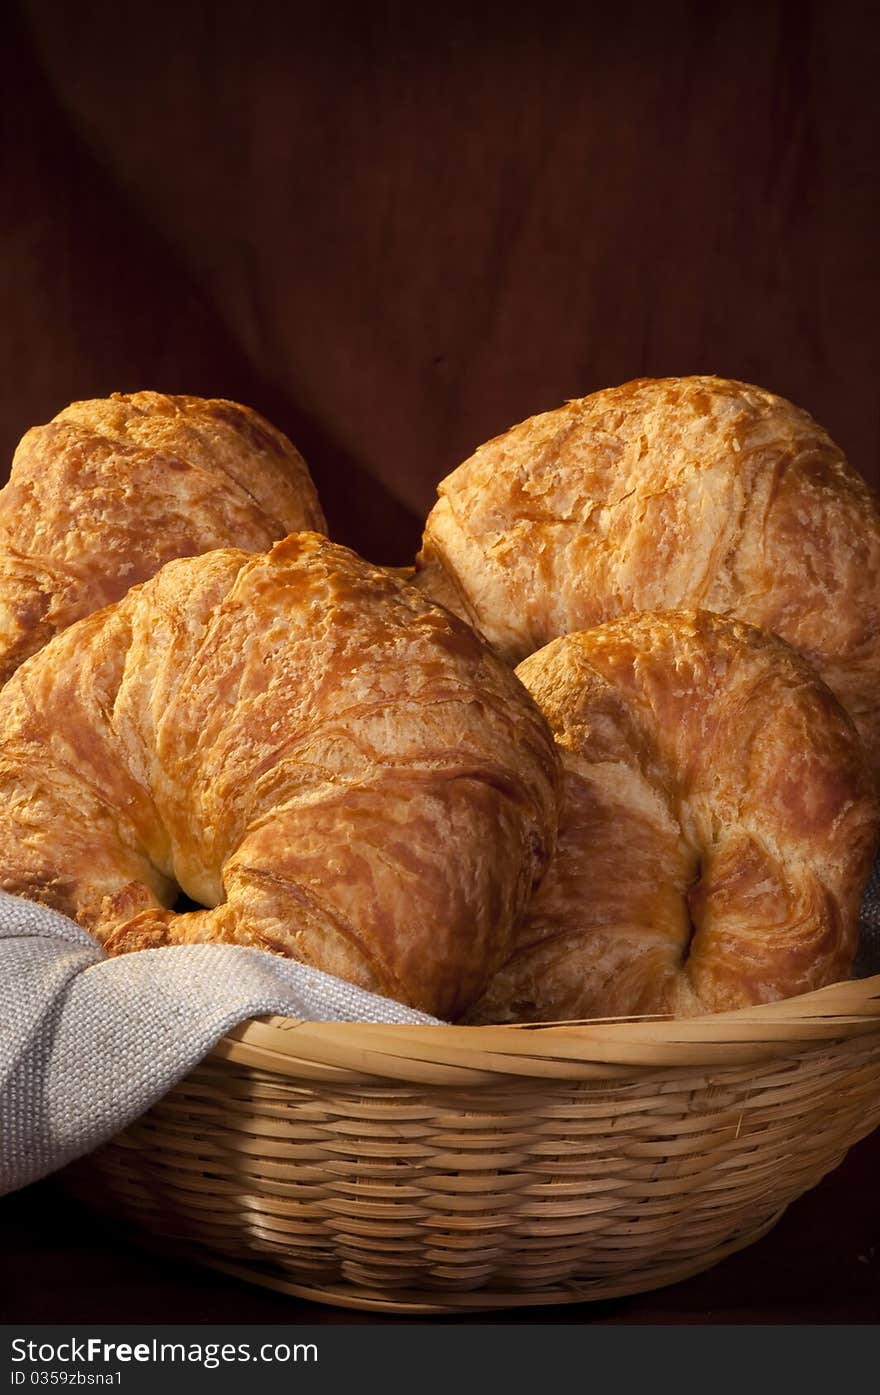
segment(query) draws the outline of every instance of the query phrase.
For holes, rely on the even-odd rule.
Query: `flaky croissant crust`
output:
[[[522,663],[516,671],[550,721],[564,763],[558,848],[549,871],[517,929],[515,950],[469,1015],[471,1021],[549,1020],[656,1013],[682,1015],[725,1010],[800,994],[848,976],[856,947],[859,900],[878,835],[878,810],[856,730],[829,690],[788,646],[756,629],[709,613],[641,613],[554,641]]]
[[[594,394],[523,422],[482,447],[441,483],[417,563],[418,585],[477,627],[512,664],[558,636],[591,627],[635,610],[702,608],[732,615],[783,637],[808,659],[844,704],[859,728],[875,769],[880,770],[880,511],[876,498],[827,434],[804,411],[758,387],[712,376],[638,380]]]
[[[463,1011],[510,949],[510,931],[547,863],[556,829],[556,758],[549,728],[517,678],[468,628],[408,585],[312,533],[298,533],[261,556],[225,550],[171,563],[120,602],[71,626],[24,664],[0,693],[0,885],[72,915],[114,951],[207,940],[230,941],[282,953],[443,1017]],[[179,888],[207,909],[179,915],[171,909]]]
[[[305,463],[287,438],[251,409],[225,400],[142,392],[73,403],[48,423],[26,432],[15,454],[9,483],[0,491],[0,684],[21,662],[67,625],[115,600],[170,560],[232,545],[259,552],[297,528],[324,530],[324,519]]]

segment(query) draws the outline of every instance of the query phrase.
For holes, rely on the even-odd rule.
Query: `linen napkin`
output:
[[[65,916],[0,891],[0,1196],[36,1180],[99,1146],[149,1108],[211,1050],[225,1033],[243,1020],[270,1012],[302,1020],[431,1023],[434,1019],[324,973],[262,951],[231,945],[197,945],[161,948],[107,959],[99,943]]]

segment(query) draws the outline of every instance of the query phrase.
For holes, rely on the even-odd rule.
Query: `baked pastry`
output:
[[[168,560],[231,545],[260,552],[292,531],[307,528],[324,531],[324,519],[305,463],[286,437],[251,409],[229,401],[143,392],[73,403],[46,425],[28,430],[15,454],[9,483],[0,492],[0,683],[60,629],[124,595],[129,587],[153,575]]]
[[[17,672],[0,693],[0,886],[65,912],[96,935],[110,953],[201,941],[233,942],[284,954],[439,1016],[455,1016],[467,1007],[509,950],[511,930],[549,859],[555,832],[557,789],[554,744],[548,726],[514,675],[471,630],[412,587],[313,533],[299,533],[257,556],[230,549],[170,563],[118,603],[67,628]],[[178,914],[173,908],[180,890],[205,909]]]
[[[515,950],[469,1015],[470,1021],[549,1020],[644,1014],[688,1015],[738,1008],[800,994],[849,976],[856,945],[859,901],[878,830],[878,812],[855,727],[828,689],[788,646],[756,629],[709,613],[638,613],[555,641],[523,662],[516,671],[550,721],[563,761],[563,789],[557,853],[517,931]]]
[[[808,659],[844,704],[861,732],[875,769],[880,771],[880,510],[877,499],[831,439],[804,411],[757,387],[708,376],[636,381],[594,394],[526,421],[485,445],[441,483],[418,560],[418,585],[473,625],[513,664],[560,635],[594,626],[631,611],[698,607],[735,616],[781,636]]]

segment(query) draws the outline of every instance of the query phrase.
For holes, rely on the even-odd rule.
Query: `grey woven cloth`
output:
[[[185,1075],[231,1027],[253,1016],[271,1012],[311,1021],[434,1022],[431,1018],[315,970],[257,950],[228,945],[197,945],[153,950],[109,959],[95,940],[66,917],[0,891],[0,1195],[15,1190],[88,1153],[140,1115]]]
[[[880,972],[880,855],[875,861],[862,898],[860,914],[860,933],[859,950],[853,973],[857,977],[866,977]]]

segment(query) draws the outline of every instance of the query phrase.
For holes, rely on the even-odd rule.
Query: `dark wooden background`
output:
[[[470,4],[126,3],[28,1],[6,10],[0,65],[3,131],[0,155],[0,479],[20,434],[74,398],[145,387],[238,398],[267,413],[300,444],[314,471],[334,535],[380,561],[410,561],[438,479],[481,441],[537,410],[640,374],[712,372],[754,380],[802,403],[835,435],[867,478],[880,485],[878,203],[879,27],[874,6],[790,0],[760,3]],[[878,1151],[876,1136],[753,1251],[663,1295],[582,1311],[584,1321],[877,1321]],[[10,1278],[0,1282],[0,1316],[7,1321],[245,1317],[309,1321],[313,1310],[197,1272],[169,1275],[39,1188],[0,1204],[0,1243]]]
[[[319,4],[179,0],[173,5],[26,2],[7,32],[3,65],[2,290],[0,461],[7,461],[21,432],[75,397],[143,387],[240,397],[268,413],[297,440],[315,470],[335,534],[382,560],[409,561],[438,480],[478,443],[535,411],[640,374],[715,372],[761,382],[807,407],[836,436],[865,475],[880,484],[880,375],[877,166],[879,25],[872,6],[803,0],[542,5]]]

